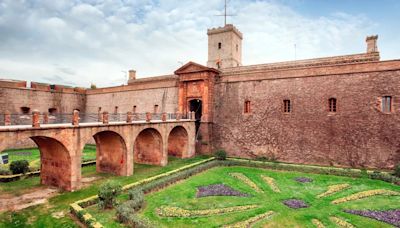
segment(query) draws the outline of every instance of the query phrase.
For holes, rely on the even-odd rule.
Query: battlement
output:
[[[207,35],[211,35],[216,34],[228,32],[232,31],[242,39],[243,39],[243,34],[232,24],[228,24],[223,27],[213,28],[207,30]]]
[[[69,93],[80,93],[85,94],[86,92],[86,88],[76,87],[67,86],[65,85],[51,84],[36,82],[31,82],[29,88],[27,81],[17,80],[4,79],[0,79],[0,88],[9,88],[24,89],[28,89],[42,91],[54,92]]]

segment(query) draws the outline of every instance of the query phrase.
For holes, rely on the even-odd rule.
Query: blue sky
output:
[[[0,0],[0,78],[56,83],[87,87],[92,83],[102,86],[122,85],[126,80],[126,70],[136,69],[138,77],[144,77],[169,74],[181,66],[181,62],[194,61],[204,65],[207,60],[207,28],[222,26],[223,18],[214,16],[222,12],[224,0],[191,1],[186,0],[52,0]],[[400,58],[400,1],[395,0],[260,0],[230,0],[228,10],[237,16],[227,19],[244,33],[243,48],[243,64],[245,65],[294,60],[294,44],[297,48],[297,59],[301,59],[359,53],[365,52],[365,36],[375,34],[379,35],[378,46],[383,60]]]

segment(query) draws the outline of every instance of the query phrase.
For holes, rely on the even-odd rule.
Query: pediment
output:
[[[176,75],[190,73],[206,71],[212,71],[218,73],[219,73],[219,71],[213,68],[211,68],[204,66],[203,65],[192,62],[188,62],[188,63],[184,65],[178,69],[174,72]]]

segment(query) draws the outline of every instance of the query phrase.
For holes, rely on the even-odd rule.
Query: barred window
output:
[[[392,98],[391,96],[383,96],[382,99],[382,107],[381,105],[382,112],[389,113],[391,112]]]
[[[250,113],[251,111],[251,105],[250,101],[246,100],[248,101],[245,101],[244,106],[244,113]]]
[[[337,105],[336,106],[337,101],[336,98],[330,98],[329,101],[329,112],[336,112],[337,108],[336,109]]]
[[[291,111],[291,104],[290,100],[284,100],[284,112],[286,113],[290,113]]]

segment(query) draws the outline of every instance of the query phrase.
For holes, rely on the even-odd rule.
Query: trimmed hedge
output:
[[[290,171],[294,171],[308,173],[313,173],[331,175],[344,176],[362,178],[362,177],[367,178],[380,180],[398,185],[400,185],[400,178],[397,177],[386,172],[375,171],[345,168],[330,167],[326,167],[307,165],[302,165],[285,163],[271,162],[264,162],[245,159],[235,158],[227,158],[227,160],[221,163],[225,166],[245,166],[259,168],[266,168],[276,170]]]

